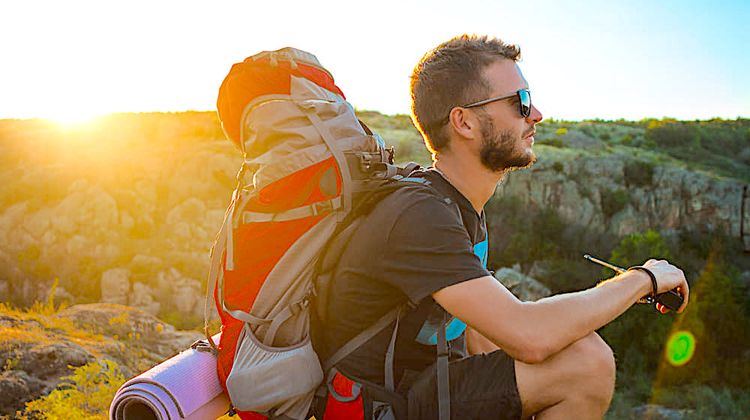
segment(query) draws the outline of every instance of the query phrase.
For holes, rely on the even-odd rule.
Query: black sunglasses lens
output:
[[[521,115],[525,118],[529,117],[531,112],[531,103],[530,92],[527,90],[519,90],[518,95],[520,110]]]

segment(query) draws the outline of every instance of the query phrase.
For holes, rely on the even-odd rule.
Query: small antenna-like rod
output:
[[[588,260],[597,264],[604,266],[613,270],[619,274],[620,274],[626,271],[625,269],[614,265],[605,261],[596,258],[586,253],[583,257]]]

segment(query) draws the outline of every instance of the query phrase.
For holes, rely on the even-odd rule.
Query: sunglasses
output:
[[[529,118],[531,111],[531,101],[529,89],[520,89],[512,94],[495,97],[479,101],[462,106],[462,108],[466,108],[479,107],[490,103],[515,97],[517,97],[519,102],[519,113],[524,118]]]

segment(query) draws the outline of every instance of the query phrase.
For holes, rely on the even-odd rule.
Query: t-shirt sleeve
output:
[[[473,244],[469,235],[455,210],[449,207],[456,204],[447,204],[434,197],[421,197],[404,210],[396,220],[388,236],[381,263],[384,281],[403,291],[413,303],[417,304],[424,298],[445,287],[472,279],[490,275],[473,251]]]

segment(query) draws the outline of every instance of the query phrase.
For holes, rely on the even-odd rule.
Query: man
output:
[[[414,69],[411,86],[413,120],[433,155],[434,167],[420,174],[437,193],[414,192],[394,193],[377,206],[343,253],[333,283],[325,343],[335,349],[406,299],[414,308],[400,318],[395,347],[395,378],[399,391],[408,397],[409,415],[415,418],[437,418],[436,378],[428,367],[435,362],[435,320],[444,309],[459,321],[449,323],[448,334],[454,356],[449,366],[451,411],[455,418],[601,418],[608,408],[614,388],[615,365],[611,349],[594,331],[611,321],[653,290],[649,270],[655,277],[659,294],[678,287],[684,297],[683,310],[688,300],[688,286],[682,271],[665,261],[648,260],[642,269],[629,271],[591,289],[530,302],[521,302],[486,271],[487,240],[483,208],[506,172],[531,165],[535,160],[533,148],[535,126],[543,117],[530,100],[529,87],[518,66],[519,48],[493,38],[464,35],[447,41],[426,54]],[[344,375],[382,384],[384,355],[394,330],[387,328],[337,365]],[[461,358],[464,348],[462,337],[470,356]]]

